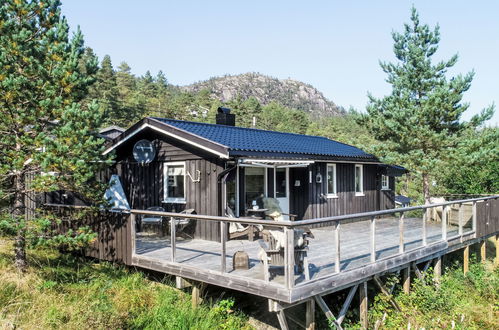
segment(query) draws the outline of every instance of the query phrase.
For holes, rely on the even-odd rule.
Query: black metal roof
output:
[[[345,158],[376,162],[379,161],[375,156],[353,146],[342,143],[323,137],[272,131],[257,129],[195,122],[160,118],[151,118],[167,125],[227,147],[230,155],[245,156],[256,156],[263,154],[268,157],[284,157],[288,155],[292,157],[299,155],[304,158],[312,158],[316,156],[329,158],[334,157]]]

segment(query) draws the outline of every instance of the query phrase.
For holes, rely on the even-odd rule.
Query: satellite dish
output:
[[[135,160],[139,163],[146,164],[151,162],[155,159],[156,152],[155,148],[151,141],[143,139],[135,143],[135,144],[133,148],[133,156]]]

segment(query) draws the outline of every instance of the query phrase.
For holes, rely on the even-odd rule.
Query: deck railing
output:
[[[227,273],[226,259],[227,227],[229,223],[234,222],[255,226],[260,225],[282,229],[286,242],[284,250],[284,284],[287,289],[295,286],[295,259],[294,232],[296,228],[325,224],[330,224],[333,235],[334,270],[337,274],[341,272],[342,252],[340,229],[343,223],[369,221],[369,261],[373,263],[377,262],[376,234],[377,222],[384,217],[396,215],[398,223],[398,232],[399,240],[398,255],[407,252],[404,231],[407,221],[422,221],[421,228],[421,247],[426,247],[429,243],[427,239],[427,223],[429,219],[441,221],[441,238],[431,243],[447,241],[476,233],[477,229],[477,203],[484,203],[488,205],[491,201],[499,202],[499,195],[483,197],[432,204],[385,210],[311,219],[292,221],[277,221],[247,218],[234,218],[188,214],[181,214],[168,212],[137,210],[131,210],[132,218],[132,228],[136,228],[133,224],[137,215],[151,215],[165,217],[170,219],[179,218],[208,221],[215,221],[220,223],[220,272]],[[170,243],[171,253],[170,262],[176,263],[176,236],[175,221],[170,221]],[[452,208],[455,212],[457,208],[457,232],[449,237],[448,228]],[[471,227],[465,232],[464,214],[466,208],[471,208]],[[422,212],[422,218],[412,218],[407,215],[416,212]],[[432,210],[439,210],[440,220],[432,218]],[[499,222],[497,229],[499,232]],[[302,280],[301,284],[306,282]]]
[[[237,276],[229,273],[227,264],[228,226],[232,223],[239,223],[254,226],[262,225],[271,228],[281,228],[285,241],[283,254],[284,260],[284,274],[283,281],[270,284],[281,285],[288,289],[308,283],[309,279],[300,278],[298,282],[295,272],[295,229],[329,224],[321,229],[332,233],[332,242],[330,246],[334,252],[332,272],[313,278],[315,280],[355,269],[351,268],[347,270],[342,269],[342,253],[346,253],[341,240],[341,228],[355,222],[365,222],[369,227],[369,238],[365,241],[358,244],[368,244],[368,253],[366,262],[373,264],[389,257],[380,258],[376,232],[380,222],[388,218],[398,222],[398,248],[394,256],[401,255],[410,251],[408,247],[409,243],[404,234],[406,226],[410,225],[410,221],[422,221],[420,225],[421,230],[420,245],[416,248],[424,248],[437,243],[446,242],[457,239],[482,237],[499,232],[499,221],[497,213],[499,209],[499,195],[451,201],[440,203],[377,211],[294,221],[277,221],[249,218],[233,218],[225,217],[143,210],[133,210],[127,215],[131,241],[131,257],[137,256],[136,227],[137,216],[155,216],[164,218],[169,220],[169,242],[170,254],[167,259],[160,261],[175,265],[185,265],[184,261],[178,259],[177,250],[178,241],[176,223],[173,219],[190,219],[194,221],[201,221],[218,222],[220,226],[220,238],[218,251],[211,251],[211,259],[215,253],[220,255],[218,271],[224,275]],[[429,221],[441,222],[440,234],[436,237],[432,236],[430,240],[427,231]],[[412,217],[414,212],[419,213],[422,217]],[[469,219],[465,222],[465,214],[469,215]],[[449,226],[449,221],[454,221],[454,225]],[[480,212],[480,222],[477,221]],[[449,228],[452,234],[449,236]]]

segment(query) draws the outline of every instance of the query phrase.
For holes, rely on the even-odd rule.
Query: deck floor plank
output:
[[[341,250],[341,271],[353,269],[370,263],[370,230],[369,221],[350,222],[342,225],[340,230]],[[257,241],[239,240],[232,240],[227,242],[226,249],[226,264],[228,273],[253,279],[264,280],[263,267],[259,259],[260,246]],[[176,244],[176,262],[206,270],[221,271],[221,243],[197,239],[187,240],[178,237]],[[308,256],[310,275],[312,279],[334,274],[334,262],[335,258],[334,245],[334,237],[332,227],[312,228],[315,238],[310,240]],[[398,219],[394,218],[377,219],[376,228],[376,259],[389,257],[398,254],[399,242]],[[171,250],[169,237],[158,237],[138,234],[136,244],[136,254],[166,262],[170,262]],[[422,220],[415,218],[405,218],[404,236],[405,250],[409,251],[422,246]],[[243,251],[248,254],[250,261],[250,268],[246,270],[232,270],[232,257],[236,251]],[[427,222],[427,243],[430,244],[441,239],[441,223]],[[273,277],[271,281],[277,285],[284,285],[283,272],[283,267],[272,267]],[[457,234],[457,228],[449,226],[447,236]],[[295,281],[299,283],[305,280],[303,274],[296,274]]]

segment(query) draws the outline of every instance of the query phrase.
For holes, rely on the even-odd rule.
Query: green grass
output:
[[[197,308],[191,308],[191,296],[164,283],[149,280],[141,273],[108,263],[98,263],[66,254],[60,254],[51,250],[29,250],[30,269],[26,274],[20,275],[12,265],[12,244],[5,239],[0,238],[0,328],[45,329],[49,328],[80,329],[90,328],[95,329],[225,329],[249,329],[246,317],[240,313],[232,310],[233,300],[222,300],[212,304],[204,304]]]
[[[455,262],[448,268],[442,277],[440,287],[434,286],[431,268],[427,274],[424,281],[416,280],[412,283],[410,294],[404,294],[399,285],[394,296],[403,313],[399,313],[394,310],[385,296],[376,292],[369,313],[369,324],[373,327],[377,320],[384,320],[381,329],[407,329],[409,322],[412,329],[419,329],[423,328],[430,329],[499,329],[499,267],[494,267],[491,260],[484,264],[474,261],[470,266],[470,271],[465,276],[462,271],[461,265]],[[360,328],[360,324],[351,322],[347,327]]]

